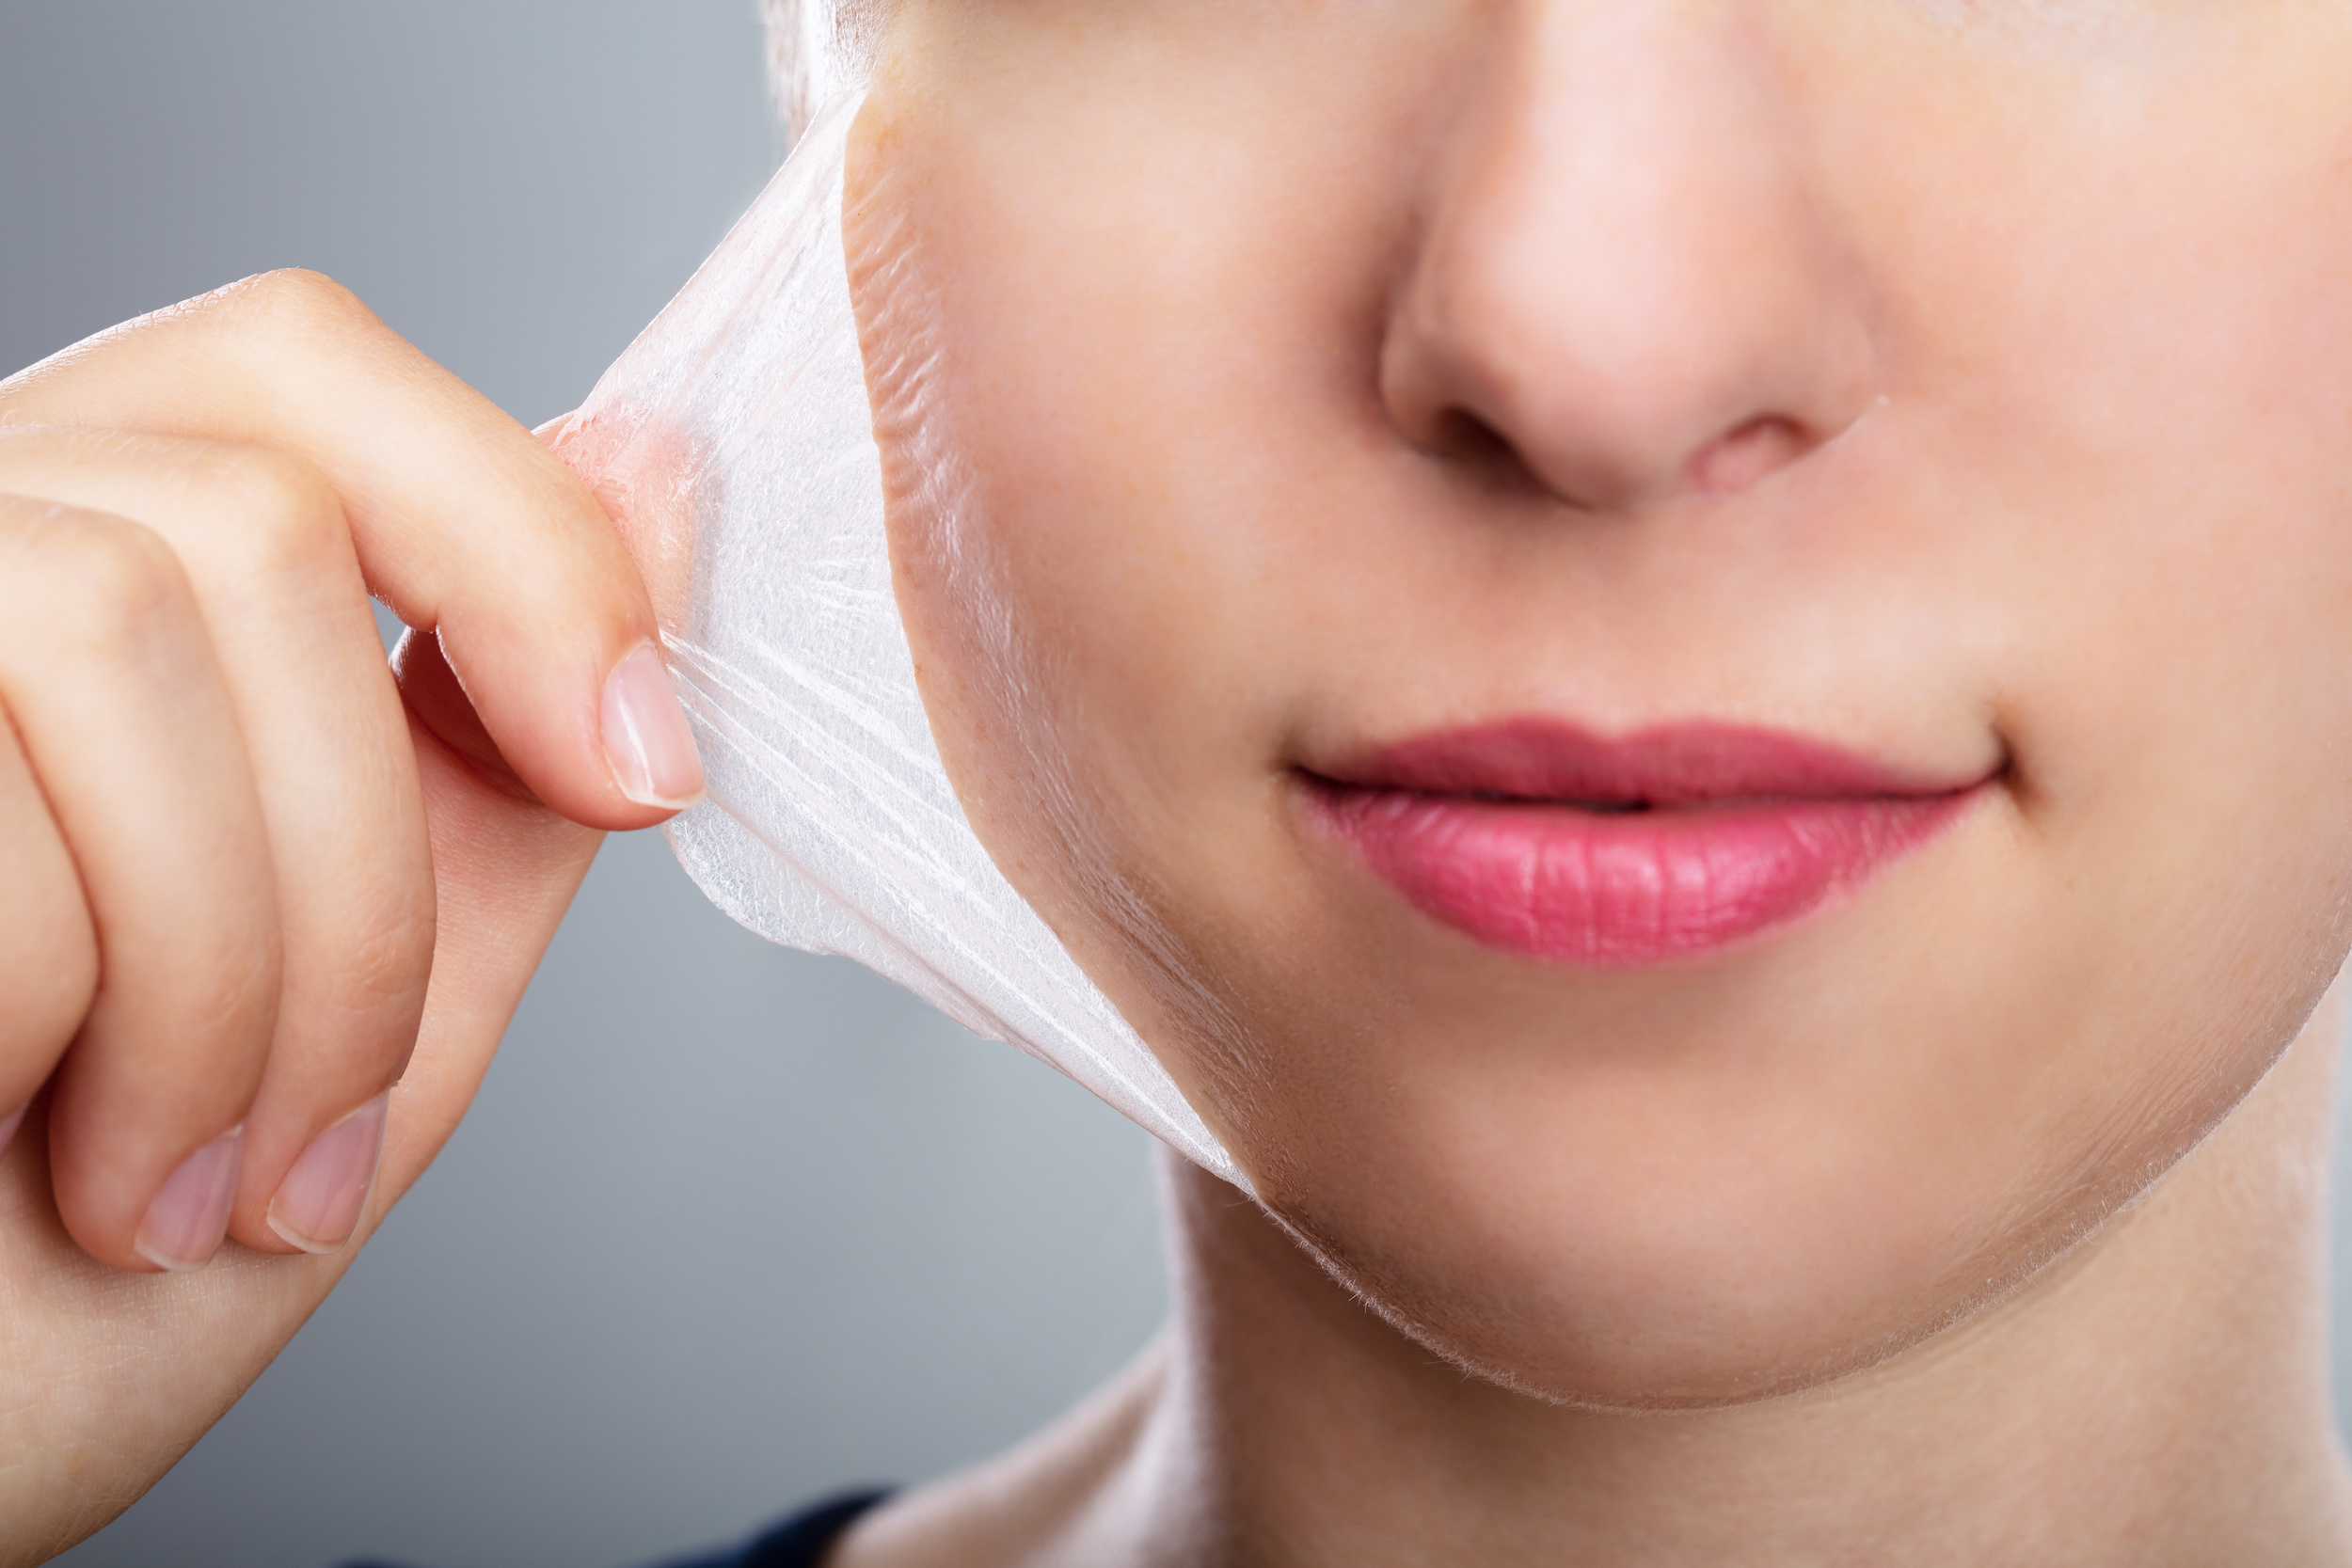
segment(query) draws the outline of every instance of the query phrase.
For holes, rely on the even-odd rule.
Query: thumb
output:
[[[602,842],[604,832],[574,823],[537,801],[504,763],[433,639],[410,632],[394,657],[410,721],[431,848],[437,916],[432,972],[415,1050],[393,1097],[371,1220],[389,1209],[429,1164],[465,1115],[519,1001]]]

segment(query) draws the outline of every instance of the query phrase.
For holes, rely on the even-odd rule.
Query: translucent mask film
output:
[[[841,214],[847,136],[863,97],[851,93],[817,116],[769,188],[670,305],[605,373],[565,432],[565,452],[595,482],[654,580],[669,659],[703,754],[709,797],[665,830],[683,865],[709,897],[740,923],[780,944],[849,957],[917,994],[975,1034],[1007,1041],[1055,1067],[1203,1167],[1246,1188],[1248,1183],[1148,1049],[991,861],[960,807],[934,743],[891,582],[882,482],[844,258]]]

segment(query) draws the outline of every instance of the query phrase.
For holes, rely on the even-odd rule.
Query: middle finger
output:
[[[340,501],[318,471],[291,455],[232,443],[114,432],[0,430],[0,489],[138,518],[180,554],[205,617],[253,765],[277,877],[283,951],[283,990],[268,1066],[246,1129],[244,1164],[230,1234],[269,1251],[325,1250],[342,1243],[358,1221],[382,1132],[383,1094],[399,1075],[414,1040],[431,962],[434,899],[430,857],[409,732],[383,654]]]

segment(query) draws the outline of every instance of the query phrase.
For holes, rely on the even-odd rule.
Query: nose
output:
[[[1820,188],[1805,116],[1761,5],[1740,0],[1502,0],[1480,76],[1432,158],[1428,213],[1381,344],[1381,392],[1391,420],[1411,443],[1454,461],[1509,464],[1570,505],[1593,512],[1631,512],[1689,492],[1738,492],[1844,432],[1875,395],[1874,354],[1864,279]]]

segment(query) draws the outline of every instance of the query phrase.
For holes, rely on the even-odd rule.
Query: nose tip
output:
[[[1716,415],[1686,386],[1641,386],[1636,378],[1597,374],[1567,360],[1533,372],[1516,383],[1463,367],[1433,372],[1426,359],[1396,354],[1384,366],[1384,399],[1392,423],[1412,445],[1457,467],[1508,476],[1588,513],[1631,513],[1684,496],[1719,497],[1738,494],[1791,466],[1852,425],[1867,401],[1852,376],[1844,378],[1852,389],[1735,403],[1729,415]]]
[[[1680,494],[1730,495],[1756,485],[1844,432],[1867,408],[1875,378],[1867,301],[1845,238],[1814,189],[1813,159],[1771,40],[1747,24],[1753,8],[1571,6],[1522,0],[1514,48],[1499,51],[1493,91],[1475,94],[1437,167],[1444,170],[1381,348],[1381,393],[1393,425],[1408,442],[1452,462],[1508,467],[1578,510],[1633,511]]]

